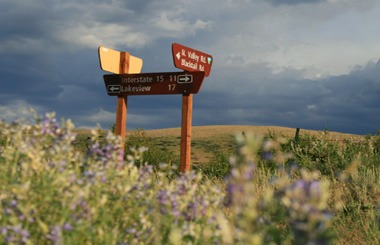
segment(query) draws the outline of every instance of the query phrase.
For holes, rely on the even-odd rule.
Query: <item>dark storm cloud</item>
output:
[[[17,100],[26,102],[16,104],[27,105],[46,111],[56,111],[58,117],[71,118],[76,121],[77,125],[94,126],[102,121],[108,112],[114,113],[116,101],[114,97],[107,96],[103,82],[102,76],[105,72],[100,70],[96,46],[95,44],[90,48],[77,47],[70,42],[75,40],[78,36],[67,39],[60,34],[68,29],[83,25],[92,26],[97,23],[128,26],[133,26],[132,19],[138,26],[138,20],[146,18],[157,15],[148,13],[154,5],[146,1],[101,1],[95,2],[90,0],[91,5],[80,4],[75,1],[66,1],[63,5],[53,1],[45,3],[50,7],[45,6],[42,1],[36,1],[32,3],[13,1],[2,5],[0,33],[0,83],[3,87],[0,91],[0,106],[10,106],[10,101]],[[123,47],[119,50],[127,49],[134,55],[140,56],[146,60],[144,68],[145,72],[167,71],[170,66],[174,70],[171,64],[171,52],[170,43],[163,44],[159,42],[146,50],[136,50],[130,47]],[[130,116],[138,119],[153,116],[150,110],[152,105],[169,103],[161,110],[172,110],[170,99],[144,98],[130,98],[131,110],[132,115],[140,115],[143,107],[149,116]],[[152,126],[146,118],[144,122],[136,120],[134,127]],[[108,122],[112,121],[114,117],[109,117]],[[166,49],[162,49],[162,45],[167,45]],[[105,119],[105,127],[109,124]],[[152,111],[158,111],[153,106]],[[154,12],[160,8],[156,6]],[[157,122],[163,120],[156,118]],[[164,57],[167,62],[162,62]],[[166,113],[169,118],[171,113]],[[133,125],[134,120],[129,124]]]
[[[304,3],[308,4],[312,4],[321,2],[325,2],[327,0],[270,0],[268,1],[275,5],[292,5]]]
[[[149,0],[144,1],[136,0],[130,0],[132,1],[127,1],[123,2],[123,5],[127,8],[136,13],[146,13],[151,7],[153,2],[155,1]]]
[[[332,76],[322,79],[296,79],[286,78],[283,73],[298,73],[294,70],[286,71],[273,75],[263,65],[255,64],[246,67],[246,72],[241,68],[237,71],[224,71],[218,76],[223,76],[227,82],[221,85],[227,87],[223,90],[218,90],[218,81],[211,81],[209,85],[204,86],[206,91],[201,92],[196,98],[197,102],[194,110],[199,112],[196,120],[208,124],[241,124],[274,125],[312,129],[322,129],[327,128],[331,130],[357,133],[362,134],[374,133],[380,126],[380,73],[380,61],[371,63],[364,67],[357,68],[346,75]],[[238,77],[234,76],[237,72],[247,75]],[[213,111],[213,117],[209,116],[209,111]],[[299,76],[294,74],[293,78]]]
[[[48,61],[34,56],[12,55],[12,57],[8,56],[1,56],[0,58],[1,74],[0,81],[3,88],[0,92],[1,96],[0,101],[7,97],[16,97],[21,96],[27,100],[37,100],[43,103],[49,102],[59,94],[61,90],[54,82],[54,68],[50,65]]]
[[[319,30],[314,28],[309,31],[309,26],[328,25],[322,10],[329,9],[330,16],[336,17],[343,7],[338,4],[315,4],[323,1],[272,1],[268,4],[261,0],[249,1],[212,0],[204,2],[163,0],[159,1],[116,0],[111,1],[41,0],[26,1],[18,0],[0,0],[0,114],[12,117],[16,115],[13,111],[18,108],[33,106],[41,113],[55,111],[58,117],[71,118],[78,127],[100,125],[107,128],[115,121],[116,98],[107,96],[102,76],[106,73],[100,70],[96,47],[103,45],[128,52],[144,60],[142,72],[162,72],[179,71],[173,66],[171,44],[175,42],[212,54],[214,59],[211,75],[205,79],[200,93],[194,96],[193,125],[224,124],[277,125],[318,129],[328,128],[334,130],[369,134],[379,127],[379,96],[380,66],[378,61],[362,67],[358,67],[344,75],[305,79],[311,67],[315,65],[308,57],[316,58],[333,63],[326,54],[333,53],[337,47],[322,38],[323,52],[316,46],[308,40],[304,42],[293,42],[294,34],[303,41],[303,37]],[[128,128],[152,128],[179,127],[181,118],[181,95],[166,96],[129,96],[128,101]],[[359,62],[354,55],[345,64],[360,64],[371,59],[359,49],[350,50],[352,54],[361,53]],[[301,8],[279,8],[278,5],[294,5],[304,3]],[[279,69],[289,61],[297,60],[296,65]],[[316,55],[303,55],[313,48]],[[324,67],[315,69],[327,74],[332,70],[323,71]],[[310,12],[314,13],[313,18],[305,18]],[[374,58],[380,56],[371,51]],[[351,47],[362,47],[354,43]],[[336,30],[331,28],[332,36]]]
[[[205,80],[202,91],[194,96],[193,125],[224,124],[276,125],[320,130],[324,129],[363,134],[374,133],[380,124],[380,111],[378,107],[379,101],[379,61],[354,70],[347,75],[327,77],[323,79],[302,79],[301,71],[291,69],[275,74],[264,64],[252,64],[245,66],[226,68],[214,71],[214,76]],[[136,128],[180,127],[181,96],[130,96],[129,101],[129,112],[133,115],[128,122],[129,127]]]

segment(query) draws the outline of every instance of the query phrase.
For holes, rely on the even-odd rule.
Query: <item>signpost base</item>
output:
[[[193,96],[192,94],[183,94],[182,97],[182,117],[181,134],[181,138],[180,161],[180,171],[184,173],[190,171],[191,162],[191,138],[192,118]]]

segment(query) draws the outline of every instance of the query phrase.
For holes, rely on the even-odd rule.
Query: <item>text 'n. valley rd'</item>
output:
[[[157,73],[147,73],[135,74],[105,75],[103,76],[107,92],[108,95],[113,96],[143,95],[173,94],[195,94],[199,92],[205,76],[205,72],[195,71],[197,72],[179,72]]]
[[[211,69],[213,59],[211,55],[207,54],[191,48],[181,45],[182,44],[172,43],[172,52],[173,56],[174,66],[183,70],[190,71],[204,71],[206,77],[209,76]]]

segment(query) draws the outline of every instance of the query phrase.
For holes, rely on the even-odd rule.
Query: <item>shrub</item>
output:
[[[233,162],[233,168],[227,182],[227,190],[226,205],[230,207],[232,228],[231,232],[235,234],[233,243],[251,244],[268,243],[323,244],[332,240],[332,230],[328,228],[332,216],[327,204],[329,196],[329,181],[321,176],[318,172],[311,172],[304,169],[290,169],[285,167],[284,163],[288,161],[291,155],[280,151],[278,147],[284,142],[277,142],[269,139],[265,142],[258,138],[251,135],[238,136],[239,153]],[[264,165],[258,165],[257,161],[266,161],[262,157],[265,152],[275,153],[271,159],[277,166],[277,171],[266,171]],[[300,173],[298,179],[293,177],[296,171]]]
[[[167,178],[165,172],[154,171],[152,166],[141,163],[139,167],[134,164],[142,159],[145,148],[137,148],[124,162],[119,139],[110,132],[103,136],[101,130],[93,130],[88,149],[84,154],[74,148],[75,137],[72,122],[63,121],[60,128],[52,113],[33,124],[0,122],[1,136],[6,143],[0,150],[0,235],[1,243],[22,244],[48,243],[59,244],[85,244],[162,243],[162,244],[183,242],[204,243],[212,243],[218,240],[217,222],[212,219],[213,211],[220,206],[221,192],[219,188],[208,188],[212,186],[205,179],[200,186],[201,176],[196,174],[181,175],[174,179]]]
[[[231,154],[224,152],[217,151],[216,153],[215,151],[212,157],[208,163],[197,166],[194,167],[194,169],[201,171],[203,174],[211,178],[223,179],[225,177],[229,174],[231,170],[231,166],[229,161]]]
[[[120,147],[120,138],[109,132],[105,134],[100,130],[93,130],[85,153],[75,149],[76,136],[73,132],[73,124],[68,120],[58,124],[53,114],[49,114],[33,123],[18,122],[12,123],[0,122],[0,137],[3,141],[0,150],[0,242],[7,244],[213,244],[284,244],[326,244],[334,241],[333,233],[340,230],[332,227],[330,222],[336,222],[334,215],[346,221],[342,213],[346,210],[338,207],[338,201],[346,202],[340,207],[350,207],[354,200],[368,202],[375,207],[377,196],[368,191],[368,199],[364,195],[352,196],[360,188],[370,188],[370,181],[357,187],[348,185],[340,195],[331,195],[334,187],[348,183],[345,178],[352,178],[352,183],[361,183],[364,179],[356,176],[350,168],[335,182],[322,175],[320,171],[289,167],[285,164],[292,159],[292,155],[282,151],[281,146],[286,142],[269,139],[265,140],[249,135],[237,137],[238,151],[230,160],[231,170],[223,182],[217,184],[201,173],[191,172],[184,174],[177,174],[166,164],[149,165],[145,163],[147,147],[135,147],[125,158]],[[378,243],[377,223],[378,214],[371,209],[367,217],[376,221],[363,220],[370,227],[366,242]],[[265,152],[271,154],[272,169],[268,170],[263,163],[267,160]],[[373,173],[368,173],[372,181],[376,179],[379,172],[375,168]],[[377,181],[373,188],[378,188]]]
[[[339,173],[340,173],[350,166],[351,163],[359,157],[362,163],[360,168],[365,168],[379,166],[379,154],[374,149],[375,141],[370,139],[356,140],[348,140],[338,141],[331,135],[327,132],[314,136],[306,134],[306,135],[300,137],[298,144],[294,144],[291,142],[289,146],[285,146],[294,154],[294,160],[299,166],[310,169],[317,169],[324,175],[334,178],[338,177]]]
[[[165,146],[159,146],[156,140],[148,137],[147,138],[143,129],[138,129],[129,135],[128,135],[125,146],[126,151],[125,152],[125,156],[133,154],[134,151],[139,148],[146,148],[147,150],[143,152],[142,158],[135,161],[135,164],[138,166],[142,165],[146,163],[155,167],[156,168],[163,163],[167,164],[172,165],[179,162],[179,160],[172,151]]]

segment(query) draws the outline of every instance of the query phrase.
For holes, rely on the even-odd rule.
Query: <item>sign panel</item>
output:
[[[179,72],[157,73],[126,74],[116,75],[105,75],[103,76],[107,92],[108,95],[113,96],[146,95],[171,94],[195,94],[199,92],[205,76],[205,72],[201,72]]]
[[[102,70],[117,74],[122,74],[129,73],[131,74],[136,73],[140,73],[142,68],[143,63],[142,59],[135,57],[131,55],[127,52],[119,52],[119,51],[104,47],[105,46],[100,46],[98,49],[99,58],[100,62],[100,66]]]
[[[174,66],[180,69],[188,71],[204,71],[206,77],[209,76],[213,60],[213,57],[210,55],[188,47],[181,45],[182,44],[172,43],[172,50],[173,56]]]

